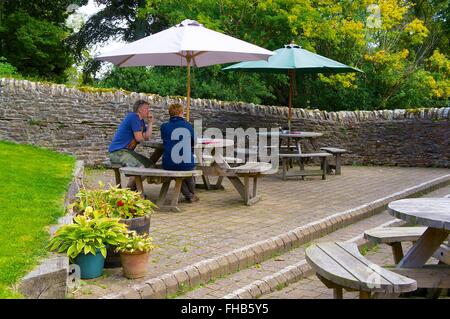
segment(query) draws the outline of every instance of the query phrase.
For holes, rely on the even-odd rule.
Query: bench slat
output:
[[[414,290],[417,288],[417,283],[413,280],[409,278],[396,274],[381,267],[375,264],[362,256],[357,248],[356,244],[352,245],[348,243],[336,243],[343,249],[350,253],[362,263],[373,270],[377,273],[383,278],[392,284],[393,291],[391,292],[398,293],[411,291],[409,285],[413,284]],[[406,290],[403,289],[406,287]]]
[[[359,289],[363,290],[367,290],[367,283],[368,278],[373,273],[369,270],[373,267],[367,267],[367,265],[354,256],[354,253],[349,252],[341,247],[336,243],[325,243],[317,245],[321,249],[345,269],[351,272],[354,277],[359,281]],[[389,288],[393,284],[384,278],[380,277],[380,283],[382,290],[380,291],[393,292]],[[385,289],[389,289],[386,291]]]
[[[321,147],[320,149],[334,154],[347,153],[347,150],[339,148],[331,147]]]
[[[375,243],[386,243],[386,244],[398,242],[411,241],[417,241],[419,238],[426,231],[426,227],[382,227],[368,230],[364,232],[364,237],[369,240]]]
[[[202,170],[180,171],[175,171],[160,169],[152,168],[130,167],[123,167],[119,169],[127,176],[133,176],[156,177],[181,177],[202,176]]]
[[[228,171],[230,171],[234,172],[238,174],[255,173],[261,173],[269,171],[272,167],[273,166],[269,163],[259,162],[248,162],[245,164],[240,166],[227,168]]]
[[[329,153],[300,153],[302,154],[296,153],[286,153],[284,154],[279,154],[279,157],[295,158],[299,158],[316,157],[328,157],[333,155]]]
[[[384,293],[405,292],[412,291],[418,288],[415,280],[396,274],[372,263],[361,255],[355,243],[320,243],[306,249],[306,257],[308,261],[314,269],[319,275],[332,282],[343,287],[368,292],[380,292]],[[378,288],[375,284],[379,284]]]

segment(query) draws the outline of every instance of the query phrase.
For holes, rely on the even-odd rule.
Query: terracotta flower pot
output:
[[[121,263],[123,268],[123,272],[124,276],[130,279],[134,279],[143,277],[147,274],[148,268],[149,252],[141,252],[128,254],[121,252],[120,257]]]
[[[144,215],[146,216],[129,219],[121,219],[120,222],[126,224],[130,231],[136,231],[138,235],[142,235],[146,234],[148,235],[150,231],[150,219],[151,215]],[[119,253],[116,253],[115,250],[116,247],[110,246],[107,251],[107,256],[105,262],[105,268],[111,268],[120,267],[121,265]]]

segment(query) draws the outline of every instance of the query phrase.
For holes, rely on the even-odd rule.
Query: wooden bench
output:
[[[120,189],[121,185],[121,178],[120,171],[119,171],[122,166],[121,164],[114,164],[109,160],[107,160],[103,162],[104,167],[108,169],[112,169],[114,170],[115,178],[115,184],[119,186]]]
[[[196,184],[196,188],[210,190],[223,190],[224,188],[222,184],[223,182],[223,176],[219,176],[215,184],[212,184],[209,179],[208,175],[203,174],[202,179],[203,183],[201,184]],[[202,163],[198,163],[196,167],[200,169],[203,167],[208,167],[214,165],[215,159],[215,157],[211,155],[203,155],[203,159]],[[236,165],[244,163],[244,160],[240,159],[241,158],[227,157],[222,158],[229,164],[234,165]]]
[[[427,228],[425,227],[380,227],[365,231],[364,236],[366,239],[376,244],[384,243],[392,247],[394,261],[397,265],[402,260],[404,256],[401,243],[404,242],[416,242],[420,238]],[[450,253],[448,245],[443,244],[433,255],[433,257],[446,264],[450,264]]]
[[[364,237],[368,240],[376,244],[384,243],[392,247],[392,250],[395,264],[398,264],[404,256],[401,243],[406,241],[415,242],[420,238],[425,231],[427,227],[381,227],[367,230],[364,233]]]
[[[370,298],[372,293],[395,294],[417,290],[417,281],[383,268],[373,263],[360,254],[356,244],[352,243],[330,242],[327,243],[321,243],[311,246],[306,249],[306,259],[315,272],[318,277],[328,288],[333,289],[335,299],[343,299],[343,289],[354,291],[359,291],[361,300]]]
[[[125,176],[135,176],[137,189],[140,192],[142,197],[145,197],[143,186],[143,178],[161,178],[162,182],[162,186],[156,204],[159,210],[166,211],[173,211],[178,212],[181,210],[177,207],[183,179],[190,177],[202,176],[202,170],[180,171],[173,171],[161,169],[151,168],[122,167],[120,170]],[[172,180],[175,180],[174,193],[169,205],[165,205],[165,203],[170,184]]]
[[[243,200],[245,205],[249,206],[256,203],[261,199],[257,192],[257,186],[258,178],[268,174],[272,173],[272,166],[270,163],[258,162],[249,162],[243,165],[232,167],[225,161],[221,163],[216,162],[212,165],[208,166],[201,166],[204,175],[211,176],[227,177],[238,192]],[[242,178],[243,182],[239,179]]]
[[[326,158],[333,155],[332,154],[323,152],[319,152],[317,153],[295,153],[279,154],[282,164],[282,179],[285,180],[289,177],[301,176],[302,179],[304,179],[304,176],[322,176],[323,181],[326,179],[327,167],[328,163]],[[304,160],[308,158],[319,158],[321,162],[321,170],[305,170],[304,165]],[[297,174],[287,176],[287,172],[289,163],[292,159],[298,159],[300,168],[300,172]]]
[[[335,159],[335,165],[331,164],[330,166],[329,164],[329,168],[334,168],[335,170],[335,175],[341,175],[341,155],[345,153],[348,153],[348,151],[344,149],[332,147],[322,147],[320,149],[333,155],[334,155]]]

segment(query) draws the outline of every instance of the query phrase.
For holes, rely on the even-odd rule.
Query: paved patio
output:
[[[424,168],[374,167],[345,166],[341,176],[328,175],[325,181],[318,178],[308,178],[304,181],[298,180],[282,181],[279,175],[269,176],[263,179],[260,185],[260,193],[263,198],[258,204],[249,207],[243,206],[238,194],[227,180],[224,184],[226,190],[199,191],[201,202],[193,204],[181,203],[182,213],[154,213],[151,218],[151,234],[160,248],[152,253],[149,274],[144,280],[128,280],[121,276],[121,269],[107,269],[103,277],[95,280],[85,281],[83,286],[74,293],[75,298],[97,298],[148,279],[227,252],[286,232],[308,223],[367,203],[439,177],[449,174],[449,169]],[[90,187],[100,181],[113,182],[113,172],[101,170],[93,170],[86,173],[86,186]],[[160,185],[146,185],[145,189],[151,200],[155,199],[159,192]]]

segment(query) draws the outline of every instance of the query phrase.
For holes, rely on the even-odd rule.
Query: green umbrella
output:
[[[290,79],[288,124],[290,131],[291,125],[291,117],[292,99],[294,91],[295,74],[337,73],[362,72],[361,70],[349,66],[303,49],[298,45],[292,43],[274,51],[276,53],[269,58],[268,61],[263,60],[259,61],[243,62],[232,65],[225,68],[222,70],[229,70],[255,72],[280,73],[287,73]]]

